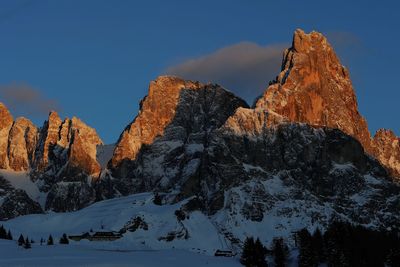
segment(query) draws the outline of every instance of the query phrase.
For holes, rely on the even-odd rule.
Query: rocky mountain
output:
[[[284,52],[281,72],[251,108],[241,99],[219,85],[187,81],[176,77],[162,76],[151,82],[148,95],[141,101],[139,114],[124,130],[115,146],[105,146],[94,130],[76,118],[62,120],[56,112],[51,112],[48,119],[39,131],[26,121],[14,122],[4,105],[0,105],[0,164],[3,169],[26,171],[45,198],[40,210],[32,207],[32,213],[44,210],[69,211],[80,209],[96,201],[144,192],[155,194],[157,204],[179,204],[179,214],[189,217],[196,212],[205,215],[224,237],[234,245],[245,237],[247,225],[251,224],[253,229],[268,228],[269,233],[276,231],[289,233],[295,229],[312,225],[324,226],[336,218],[376,228],[399,228],[400,187],[398,181],[400,153],[399,140],[391,131],[381,130],[371,139],[365,119],[359,114],[356,98],[347,69],[343,66],[324,36],[315,32],[307,34],[298,29],[294,34],[292,47]],[[5,182],[1,186],[4,198],[17,187]],[[23,208],[21,212],[10,210],[2,219],[28,213]],[[182,238],[187,231],[177,222],[176,238]],[[27,199],[24,206],[31,207]]]
[[[282,69],[273,84],[269,86],[257,102],[256,107],[278,113],[293,122],[297,122],[340,129],[345,133],[354,137],[362,144],[366,152],[375,157],[389,170],[392,176],[400,177],[399,161],[400,157],[396,153],[400,148],[398,142],[394,143],[387,138],[383,137],[381,133],[386,133],[385,129],[378,131],[377,136],[372,139],[368,129],[366,120],[360,115],[355,95],[348,71],[340,62],[333,49],[324,36],[318,32],[305,33],[301,30],[296,30],[293,38],[292,47],[286,50],[283,57]],[[391,161],[387,157],[387,153],[393,154]],[[386,149],[386,155],[381,150],[382,144]],[[394,147],[388,152],[390,146]]]
[[[40,130],[25,118],[17,118],[14,122],[10,113],[3,103],[0,107],[1,114],[0,163],[2,169],[10,171],[24,172],[28,173],[39,189],[47,195],[47,199],[43,207],[20,190],[5,182],[0,187],[6,192],[17,192],[19,196],[18,200],[21,205],[28,205],[32,213],[48,209],[59,211],[73,210],[81,208],[94,201],[95,194],[91,184],[91,180],[97,178],[101,171],[101,167],[97,160],[97,146],[103,144],[95,130],[89,127],[77,118],[61,120],[56,112],[50,112],[48,119]],[[16,211],[2,216],[8,218],[13,214],[17,215],[30,213],[27,210],[23,213]],[[6,201],[0,206],[5,209]],[[17,203],[13,202],[12,206],[17,207]]]

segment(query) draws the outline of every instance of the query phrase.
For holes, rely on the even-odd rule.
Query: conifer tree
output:
[[[21,246],[25,244],[25,240],[22,234],[21,234],[18,240],[18,245]]]
[[[258,237],[254,245],[255,263],[257,267],[267,267],[267,263],[265,259],[267,253],[267,249],[263,245]]]
[[[254,249],[255,245],[253,237],[247,237],[244,243],[243,249],[240,261],[244,266],[249,267],[254,266],[255,261],[254,258]]]
[[[255,242],[253,237],[248,237],[245,241],[242,254],[240,261],[244,266],[249,267],[267,267],[267,263],[265,259],[266,254],[267,252],[266,248],[262,245],[261,241],[258,238]]]
[[[59,243],[62,244],[69,244],[69,241],[66,234],[64,233],[60,239]]]
[[[7,239],[9,240],[13,240],[13,237],[10,230],[8,230],[7,235]]]
[[[299,246],[299,266],[302,267],[312,267],[317,266],[316,258],[313,250],[312,241],[312,237],[311,235],[306,228],[305,228],[298,232]]]
[[[316,258],[316,262],[318,263],[322,263],[325,262],[326,258],[325,253],[324,242],[323,237],[321,231],[317,228],[314,233],[312,237],[312,247]]]
[[[47,241],[47,245],[54,245],[54,243],[52,235],[49,235],[49,237]]]
[[[26,249],[30,249],[31,248],[31,244],[28,237],[27,237],[24,244],[24,248]]]
[[[275,238],[273,241],[273,245],[272,250],[274,257],[275,266],[278,267],[282,267],[286,266],[287,261],[289,252],[289,250],[287,246],[282,238]]]
[[[7,233],[4,227],[3,226],[2,224],[0,227],[0,239],[7,239]]]

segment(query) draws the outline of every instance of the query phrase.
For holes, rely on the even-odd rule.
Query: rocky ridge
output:
[[[104,144],[94,130],[75,117],[62,120],[55,111],[50,112],[48,119],[40,130],[27,119],[18,117],[15,121],[4,104],[0,104],[1,120],[0,137],[0,163],[1,169],[20,172],[26,172],[30,174],[31,178],[43,192],[47,193],[47,200],[44,206],[38,209],[38,203],[32,206],[35,201],[24,195],[10,184],[3,183],[4,191],[11,192],[19,192],[19,200],[21,206],[25,203],[32,208],[32,213],[44,209],[51,209],[57,211],[63,211],[79,209],[93,202],[95,195],[91,182],[97,178],[101,171],[101,167],[96,158],[97,146]],[[7,219],[12,214],[17,215],[21,212],[9,212]],[[5,205],[3,201],[2,209],[6,209]],[[18,204],[13,202],[16,207]]]
[[[315,32],[307,34],[298,29],[294,35],[292,47],[285,51],[281,73],[251,108],[242,100],[217,84],[203,84],[174,77],[162,76],[150,83],[148,95],[141,101],[139,114],[120,136],[108,165],[96,159],[97,147],[102,144],[95,131],[75,118],[62,120],[54,111],[39,132],[33,158],[29,159],[32,178],[48,196],[44,209],[59,211],[77,210],[99,200],[137,193],[153,191],[157,194],[160,204],[176,203],[187,198],[188,203],[181,211],[189,214],[196,209],[213,218],[221,232],[235,240],[234,234],[244,230],[246,222],[263,223],[274,217],[289,223],[272,225],[290,232],[292,228],[316,223],[322,226],[337,218],[377,228],[399,227],[400,190],[394,179],[398,170],[399,140],[391,131],[379,131],[372,140],[365,119],[359,114],[356,99],[347,70],[341,64],[325,37]],[[7,111],[0,109],[5,114],[0,132],[9,132],[12,126]],[[6,153],[4,166],[9,166],[9,160]],[[0,159],[4,155],[0,149]]]

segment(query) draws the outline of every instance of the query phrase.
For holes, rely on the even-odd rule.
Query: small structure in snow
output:
[[[216,250],[215,254],[214,255],[214,256],[223,257],[234,257],[235,255],[232,251],[228,250]]]
[[[113,241],[122,237],[122,236],[119,232],[111,231],[98,231],[91,233],[87,232],[82,234],[83,235],[72,235],[68,236],[68,238],[75,241],[79,241],[83,239],[87,239],[91,241]]]

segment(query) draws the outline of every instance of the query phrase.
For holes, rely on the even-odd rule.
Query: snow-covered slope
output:
[[[192,212],[183,220],[179,220],[175,214],[187,201],[171,205],[158,206],[153,203],[154,196],[151,192],[98,202],[86,208],[75,212],[61,213],[53,213],[23,216],[2,223],[7,229],[11,229],[15,236],[22,234],[35,239],[46,238],[51,234],[55,237],[60,237],[64,232],[70,235],[83,233],[95,229],[103,229],[119,231],[136,218],[140,216],[148,226],[146,230],[140,228],[133,232],[127,231],[122,238],[113,242],[92,242],[93,246],[105,248],[124,249],[182,249],[200,251],[206,254],[212,255],[216,249],[228,249],[228,243],[209,218],[199,211]],[[177,236],[172,240],[167,242],[167,237]]]
[[[96,249],[86,244],[54,245],[55,246],[41,246],[37,243],[33,244],[32,249],[28,250],[18,247],[14,241],[6,241],[0,240],[0,249],[1,253],[0,262],[1,267],[18,267],[22,266],[27,267],[52,267],[57,266],[68,267],[91,267],[95,266],[106,267],[112,267],[116,266],[121,267],[157,267],[161,266],[166,267],[186,266],[189,262],[191,267],[201,267],[205,266],[214,267],[237,267],[242,266],[237,259],[231,258],[219,258],[188,251],[175,249],[173,250],[140,250],[142,251],[130,250]]]

